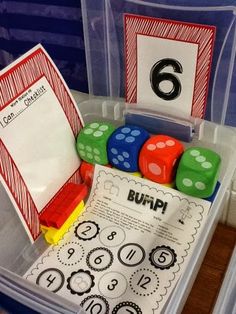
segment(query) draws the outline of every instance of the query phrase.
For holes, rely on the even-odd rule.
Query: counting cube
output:
[[[176,170],[177,162],[184,150],[183,144],[176,139],[172,137],[165,135],[157,135],[151,137],[143,146],[140,152],[139,161],[139,166],[142,173],[144,177],[155,182],[164,184],[165,183],[171,183],[174,178]]]
[[[182,156],[177,170],[176,179],[176,183],[177,189],[185,193],[186,194],[202,198],[206,198],[212,195],[215,189],[217,182],[221,160],[220,156],[212,150],[205,148],[198,147],[194,147],[186,150]]]
[[[139,170],[138,164],[138,160],[139,152],[143,144],[149,137],[149,133],[144,129],[137,126],[131,125],[126,125],[121,127],[120,127],[113,133],[109,139],[107,148],[108,156],[109,163],[116,168],[125,171],[131,172],[135,172]]]
[[[79,203],[85,199],[88,193],[88,189],[86,185],[83,184],[67,183],[46,207],[42,213],[39,218],[40,224],[47,227],[51,227],[59,229],[70,215]]]
[[[92,185],[94,173],[95,167],[95,165],[93,164],[88,163],[84,161],[83,160],[80,166],[79,171],[82,181],[89,187],[93,186]],[[112,166],[108,164],[104,166],[111,168],[110,167]]]
[[[104,122],[92,122],[94,123],[87,124],[80,132],[78,136],[76,145],[78,153],[81,159],[93,164],[99,164],[104,165],[108,163],[107,152],[107,141],[110,136],[115,129],[115,128],[112,124]]]
[[[82,180],[88,187],[90,187],[92,186],[92,182],[94,173],[94,168],[95,168],[94,164],[91,164],[84,161],[83,160],[80,166],[79,172]]]

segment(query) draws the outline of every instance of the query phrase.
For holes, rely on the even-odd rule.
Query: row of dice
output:
[[[116,128],[112,124],[103,122],[94,122],[85,126],[80,132],[77,139],[77,150],[81,159],[91,164],[95,164],[110,165],[120,170],[130,172],[140,172],[142,176],[155,182],[163,184],[169,184],[175,181],[177,189],[189,195],[205,198],[211,196],[215,189],[218,178],[220,163],[220,157],[215,151],[200,147],[194,147],[185,149],[182,143],[175,138],[165,135],[150,135],[145,129],[134,125],[126,125]]]

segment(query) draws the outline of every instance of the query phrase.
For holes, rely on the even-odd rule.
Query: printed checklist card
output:
[[[75,139],[82,125],[82,119],[79,113],[75,102],[61,75],[51,59],[41,45],[38,45],[1,72],[0,79],[0,150],[1,157],[0,162],[0,179],[16,209],[23,224],[31,240],[34,241],[40,235],[40,227],[38,217],[46,205],[63,186],[68,181],[79,182],[79,168],[80,162],[74,146]]]

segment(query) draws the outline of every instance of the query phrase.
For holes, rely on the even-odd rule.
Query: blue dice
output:
[[[107,146],[107,151],[109,163],[116,168],[123,171],[134,172],[139,171],[138,162],[139,153],[145,141],[150,137],[148,132],[144,129],[140,127],[132,125],[126,125],[116,129],[109,138]]]

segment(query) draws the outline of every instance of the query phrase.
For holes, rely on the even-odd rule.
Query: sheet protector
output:
[[[96,165],[92,189],[84,211],[60,241],[58,245],[52,246],[39,258],[25,274],[25,278],[82,306],[86,313],[120,313],[144,313],[160,313],[189,261],[207,217],[211,203],[205,200],[187,196],[175,190],[117,170]]]
[[[79,170],[80,160],[75,148],[75,139],[83,123],[75,102],[65,82],[50,57],[41,45],[37,46],[6,68],[0,74],[0,179],[17,211],[27,233],[33,242],[39,236],[40,230],[38,217],[48,203],[68,181],[79,182]]]

